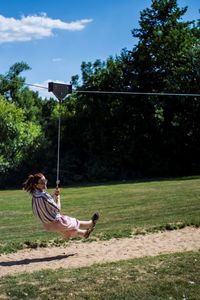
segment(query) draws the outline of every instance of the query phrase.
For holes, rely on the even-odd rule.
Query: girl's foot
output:
[[[84,235],[84,237],[85,239],[89,238],[90,235],[94,229],[94,225],[92,228],[87,229]]]
[[[91,219],[92,220],[93,228],[94,228],[96,224],[99,219],[99,217],[100,217],[98,212],[95,212]]]

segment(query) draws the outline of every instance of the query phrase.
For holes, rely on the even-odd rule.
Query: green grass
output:
[[[67,299],[80,300],[84,299],[95,300],[103,299],[110,300],[200,300],[200,252],[187,252],[154,257],[150,257],[92,266],[84,268],[49,270],[4,277],[0,279],[0,299]],[[90,239],[108,239],[112,237],[124,237],[133,234],[144,233],[164,229],[171,230],[189,225],[200,226],[200,178],[185,178],[179,179],[94,186],[90,187],[62,188],[62,209],[64,213],[82,219],[88,219],[96,209],[102,215],[94,234]],[[0,191],[0,252],[10,252],[25,247],[46,247],[49,241],[59,246],[62,241],[58,235],[45,232],[38,221],[32,215],[30,197],[25,192],[18,190]]]
[[[144,233],[161,229],[174,229],[189,225],[200,226],[200,220],[199,213],[200,209],[200,178],[186,178],[179,179],[156,181],[115,184],[84,187],[62,188],[61,194],[62,200],[62,213],[85,220],[90,218],[94,211],[99,210],[101,218],[95,231],[90,239],[108,239],[114,237],[126,237],[132,234]],[[31,200],[29,195],[21,190],[0,191],[0,253],[15,251],[25,246],[29,247],[46,246],[50,240],[59,245],[61,242],[61,236],[54,234],[45,232],[38,221],[33,217],[31,209]]]
[[[200,300],[200,252],[188,252],[186,253],[172,254],[155,257],[143,258],[93,266],[75,269],[70,269],[48,270],[31,273],[21,274],[17,276],[8,276],[1,279],[0,288],[0,299],[39,299],[43,300],[52,299],[67,300],[65,299],[80,300],[86,299],[95,300],[189,300]]]

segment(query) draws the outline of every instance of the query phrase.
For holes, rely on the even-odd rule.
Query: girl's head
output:
[[[47,181],[45,177],[42,173],[37,173],[33,175],[29,175],[27,179],[23,184],[23,189],[28,192],[33,193],[33,191],[37,189],[42,191],[46,189],[47,187]]]

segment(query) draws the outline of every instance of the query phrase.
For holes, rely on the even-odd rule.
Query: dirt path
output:
[[[78,267],[89,266],[95,263],[102,263],[128,259],[145,256],[154,256],[168,253],[190,251],[200,251],[200,228],[188,227],[180,230],[163,232],[146,235],[133,236],[132,238],[114,239],[107,241],[97,241],[89,243],[77,242],[71,241],[66,247],[56,247],[33,249],[28,249],[5,255],[0,255],[0,277],[7,275],[11,275],[22,272],[30,272],[43,269],[74,268]]]

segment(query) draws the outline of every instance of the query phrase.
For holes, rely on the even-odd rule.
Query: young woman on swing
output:
[[[44,191],[47,189],[47,181],[45,177],[42,173],[37,173],[29,176],[23,185],[25,191],[29,192],[32,196],[32,207],[33,213],[42,223],[45,230],[53,232],[59,232],[63,235],[64,239],[68,239],[75,236],[79,236],[84,238],[88,238],[94,229],[98,219],[99,219],[99,215],[97,211],[89,221],[81,221],[75,218],[60,214],[61,207],[60,194],[60,190],[57,188],[51,195]]]

